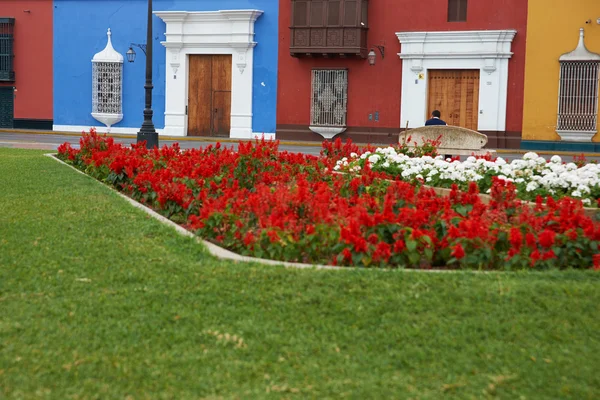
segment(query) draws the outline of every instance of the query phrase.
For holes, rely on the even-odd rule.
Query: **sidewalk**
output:
[[[73,144],[78,144],[82,133],[52,131],[30,130],[0,129],[0,147],[25,148],[33,149],[56,150],[59,145],[65,142]],[[179,143],[182,149],[197,148],[218,142],[236,147],[238,143],[245,140],[239,139],[208,137],[177,137],[160,135],[160,145],[170,145],[174,143]],[[280,141],[280,150],[318,155],[321,149],[321,142],[295,141]],[[600,153],[564,152],[534,151],[543,156],[559,155],[570,159],[574,156],[584,155],[591,161],[600,161]],[[516,159],[530,150],[510,149],[497,149],[498,156],[508,159]],[[136,139],[135,135],[117,134],[107,134],[107,136],[112,137],[118,142],[126,144],[135,143]],[[356,143],[361,147],[367,144]]]

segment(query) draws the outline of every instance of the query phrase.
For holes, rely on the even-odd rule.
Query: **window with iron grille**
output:
[[[123,66],[121,63],[109,62],[93,62],[93,69],[92,112],[95,114],[122,114],[122,72]]]
[[[7,81],[11,82],[15,80],[15,76],[13,63],[14,53],[13,55],[14,25],[15,21],[14,18],[0,18],[0,81]]]
[[[600,61],[561,61],[560,78],[560,86],[557,131],[595,132],[597,124],[598,108],[599,71],[600,67]]]
[[[448,0],[448,22],[465,22],[467,19],[467,0]]]
[[[348,91],[348,71],[344,69],[320,69],[312,71],[311,116],[311,126],[342,127],[346,126],[347,105]]]

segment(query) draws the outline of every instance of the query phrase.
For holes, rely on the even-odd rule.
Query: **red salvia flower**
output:
[[[511,244],[516,250],[520,249],[523,241],[523,236],[520,229],[515,227],[514,227],[510,229],[509,238],[509,240]]]
[[[539,238],[540,243],[543,247],[548,248],[552,247],[554,245],[556,233],[550,230],[546,229],[540,233]]]
[[[465,256],[465,252],[461,244],[459,243],[455,245],[451,254],[451,256],[457,259],[461,259]]]

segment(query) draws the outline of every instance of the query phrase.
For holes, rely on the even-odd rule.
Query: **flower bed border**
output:
[[[231,260],[237,262],[247,262],[273,266],[283,266],[289,268],[327,270],[351,270],[355,271],[359,269],[364,270],[395,271],[425,273],[473,273],[494,274],[498,273],[515,272],[513,271],[491,270],[435,269],[395,268],[362,268],[354,266],[340,266],[299,263],[244,256],[221,247],[198,236],[146,206],[134,200],[112,187],[101,182],[73,166],[66,163],[58,158],[56,153],[48,153],[44,155],[66,166],[104,186],[118,195],[127,201],[133,206],[145,212],[160,222],[173,228],[181,235],[195,239],[197,243],[204,245],[208,252],[213,256],[217,258]]]

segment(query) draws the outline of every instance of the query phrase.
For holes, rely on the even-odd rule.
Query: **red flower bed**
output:
[[[524,206],[516,197],[512,184],[499,180],[494,182],[492,192],[493,201],[486,205],[481,202],[474,183],[466,193],[454,188],[448,197],[439,197],[430,189],[418,188],[402,182],[391,182],[367,169],[359,177],[330,173],[336,160],[358,149],[353,144],[325,143],[322,157],[278,151],[278,143],[263,141],[241,143],[237,152],[219,145],[183,151],[176,145],[148,151],[142,146],[125,147],[92,131],[82,137],[80,150],[72,149],[67,142],[59,147],[59,157],[183,225],[205,239],[241,254],[287,261],[378,267],[499,269],[600,268],[600,225],[584,215],[581,202],[570,199],[539,201],[535,209]]]

